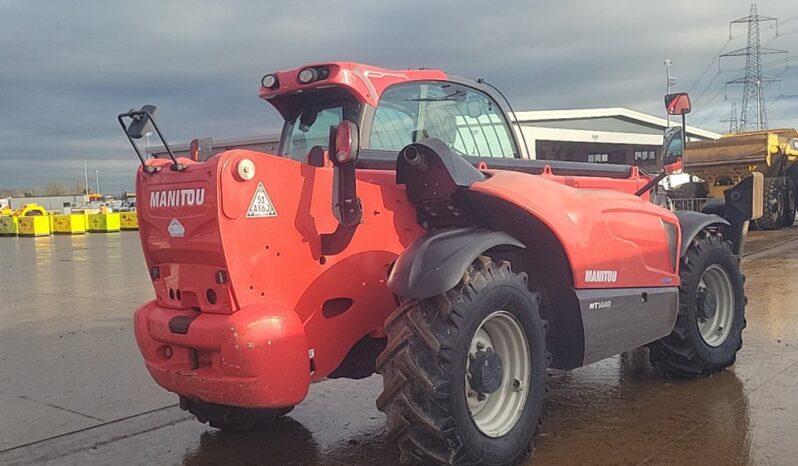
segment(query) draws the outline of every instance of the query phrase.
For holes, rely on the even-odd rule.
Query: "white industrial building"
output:
[[[85,195],[64,195],[60,196],[42,196],[20,197],[13,197],[8,199],[9,207],[13,210],[19,209],[26,204],[34,203],[42,206],[48,211],[61,211],[65,207],[73,207],[85,205],[89,201]]]
[[[662,131],[669,125],[665,119],[621,107],[608,108],[531,111],[516,112],[531,157],[543,160],[563,160],[602,163],[634,164],[654,172],[661,162]],[[256,137],[214,140],[212,144],[214,154],[229,149],[250,149],[270,153],[277,153],[280,134],[274,134]],[[721,134],[687,125],[688,140],[706,140],[719,138]],[[173,151],[179,156],[188,156],[189,144],[173,145]],[[162,146],[146,149],[151,155],[162,157],[166,155]]]
[[[515,112],[522,129],[531,157],[544,160],[561,160],[602,163],[613,163],[635,165],[654,170],[661,162],[661,149],[663,132],[668,125],[667,119],[646,114],[622,107],[607,108],[533,111]],[[720,138],[720,134],[687,125],[688,140],[705,140]]]

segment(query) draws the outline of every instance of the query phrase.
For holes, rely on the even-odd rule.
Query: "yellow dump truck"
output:
[[[714,141],[687,142],[684,157],[684,172],[691,176],[691,181],[678,186],[672,196],[676,204],[695,202],[702,202],[708,198],[723,199],[723,193],[754,172],[764,174],[764,197],[763,216],[755,222],[759,228],[768,230],[793,225],[796,214],[796,189],[798,181],[798,133],[795,129],[778,129],[765,131],[736,133],[725,135]]]

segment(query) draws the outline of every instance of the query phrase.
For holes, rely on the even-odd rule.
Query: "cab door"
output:
[[[366,151],[389,152],[395,155],[404,146],[424,138],[436,138],[441,140],[454,152],[466,157],[491,158],[520,158],[520,152],[501,107],[489,96],[478,89],[452,82],[430,81],[395,85],[384,92],[377,107],[363,143]]]

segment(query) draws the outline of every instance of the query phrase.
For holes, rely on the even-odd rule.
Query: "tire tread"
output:
[[[451,392],[450,384],[445,378],[443,368],[453,365],[452,342],[463,321],[463,309],[467,303],[474,300],[489,283],[497,280],[512,281],[526,289],[526,274],[513,274],[509,262],[494,263],[488,256],[480,256],[469,268],[458,285],[442,295],[422,300],[403,300],[395,312],[387,321],[385,328],[389,343],[388,347],[377,359],[377,370],[384,377],[384,390],[377,400],[377,408],[386,414],[388,419],[387,439],[398,444],[401,463],[444,464],[480,464],[480,458],[475,458],[462,444],[456,431],[454,416],[446,406]],[[515,464],[529,456],[532,443],[510,463]]]
[[[701,271],[695,269],[700,262],[699,257],[718,247],[732,256],[732,247],[729,241],[723,239],[718,231],[704,231],[693,243],[682,260],[680,274],[681,284],[679,288],[679,307],[676,322],[672,333],[668,336],[649,344],[650,360],[655,367],[665,374],[686,377],[699,377],[719,372],[729,366],[733,365],[736,359],[736,352],[742,345],[742,337],[740,337],[740,343],[728,360],[723,363],[712,363],[703,359],[695,346],[690,327],[695,324],[690,320],[688,291],[687,287],[699,280]],[[745,318],[741,328],[746,326]],[[743,300],[747,299],[743,290]]]

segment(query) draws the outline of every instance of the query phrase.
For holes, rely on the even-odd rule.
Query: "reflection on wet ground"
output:
[[[308,400],[279,422],[255,431],[235,434],[222,433],[197,422],[176,407],[174,397],[155,386],[143,368],[132,335],[130,315],[136,303],[147,300],[151,293],[135,233],[67,238],[0,238],[0,296],[0,413],[0,464],[104,464],[122,461],[140,464],[394,464],[398,457],[393,447],[384,442],[385,418],[373,405],[382,385],[378,375],[361,381],[333,380],[312,386]],[[654,373],[643,348],[573,371],[550,371],[543,423],[536,441],[532,464],[794,464],[798,451],[795,423],[798,418],[798,305],[798,293],[789,281],[798,271],[797,242],[792,242],[798,227],[784,231],[752,234],[744,263],[749,301],[745,344],[733,369],[703,380],[666,379]]]

